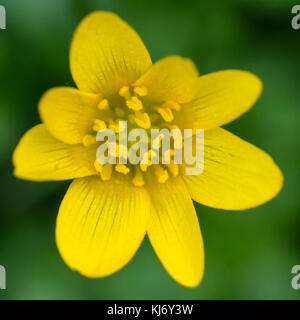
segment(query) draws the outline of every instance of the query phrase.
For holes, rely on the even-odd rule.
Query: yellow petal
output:
[[[78,271],[83,275],[90,277],[97,277],[106,276],[115,272],[120,269],[130,261],[140,245],[145,235],[149,212],[150,204],[147,192],[142,188],[134,187],[132,183],[125,179],[117,181],[113,179],[104,183],[98,176],[96,176],[73,180],[64,198],[60,208],[57,220],[56,233],[56,242],[61,255],[70,268]]]
[[[75,31],[71,46],[70,57],[71,72],[74,80],[79,88],[84,91],[98,93],[111,94],[115,89],[119,90],[122,86],[130,84],[146,71],[148,70],[152,63],[149,54],[142,41],[135,31],[125,22],[112,12],[96,11],[84,18]]]
[[[81,145],[68,145],[54,138],[47,130],[45,124],[39,124],[31,129],[22,137],[13,154],[14,174],[20,178],[36,181],[57,180],[64,180],[96,174],[96,171],[93,164],[96,157],[96,146],[84,147]]]
[[[237,118],[250,109],[255,103],[259,97],[262,91],[262,83],[260,79],[253,74],[249,72],[237,70],[226,70],[208,74],[198,78],[198,86],[196,98],[188,104],[183,106],[181,115],[177,123],[183,128],[212,129],[223,125]]]
[[[141,77],[135,84],[137,86],[145,86],[148,91],[148,96],[155,101],[159,102],[173,100],[179,103],[186,103],[193,99],[197,90],[197,86],[198,72],[195,66],[191,60],[177,56],[169,56],[162,59],[155,63],[150,70]]]
[[[276,196],[282,187],[283,181],[282,173],[271,157],[263,151],[225,130],[221,128],[216,129],[205,132],[204,143],[204,171],[200,176],[185,175],[184,178],[191,195],[194,200],[202,204],[216,208],[232,210],[241,210],[261,205]]]
[[[56,138],[66,143],[74,144],[81,143],[84,136],[90,132],[93,126],[93,122],[97,114],[97,104],[99,101],[99,96],[82,92],[76,89],[68,87],[60,87],[51,89],[44,94],[39,103],[39,112],[42,120],[51,134]]]
[[[172,178],[162,184],[152,181],[148,187],[152,203],[148,228],[147,230],[150,241],[157,255],[165,268],[174,279],[184,286],[193,287],[197,286],[201,281],[204,269],[204,252],[202,238],[196,213],[190,196],[181,178]]]

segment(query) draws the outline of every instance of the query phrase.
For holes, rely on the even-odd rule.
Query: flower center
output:
[[[100,176],[105,181],[110,180],[113,174],[118,174],[131,176],[132,183],[136,186],[144,186],[147,174],[151,174],[155,176],[159,183],[163,183],[168,180],[169,176],[177,176],[179,173],[179,167],[174,158],[174,148],[176,148],[176,144],[182,146],[183,143],[181,134],[179,144],[174,134],[172,137],[172,143],[169,143],[169,149],[163,151],[162,142],[164,134],[160,131],[156,138],[151,142],[149,138],[151,129],[166,129],[170,130],[179,129],[173,122],[177,112],[181,111],[181,105],[174,101],[166,101],[158,103],[149,97],[147,88],[143,86],[122,86],[117,94],[107,97],[101,99],[97,106],[99,114],[94,121],[90,134],[86,135],[83,139],[83,145],[88,146],[98,143],[100,145],[105,142],[99,142],[96,137],[97,133],[104,129],[110,129],[115,133],[116,139],[114,146],[116,160],[116,164],[107,163],[102,165],[96,158],[94,165]],[[126,148],[120,141],[123,130],[130,130],[139,128],[143,129],[149,134],[146,143],[149,147],[145,153],[141,154],[139,163],[135,164],[125,161],[119,161],[122,159],[128,159],[128,148],[137,142],[127,141]],[[158,163],[151,160],[155,155],[159,159]],[[127,128],[123,126],[125,120],[127,123]],[[153,146],[155,146],[156,154],[154,154]],[[162,160],[166,158],[170,160],[167,162]]]

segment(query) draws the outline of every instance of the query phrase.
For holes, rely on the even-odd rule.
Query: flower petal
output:
[[[158,102],[170,100],[173,100],[179,103],[186,103],[195,97],[197,89],[198,72],[196,67],[190,59],[183,58],[179,56],[168,56],[155,63],[150,70],[141,77],[135,84],[137,86],[145,86],[148,90],[148,94],[153,100]]]
[[[193,199],[202,204],[216,208],[231,210],[242,210],[260,205],[275,197],[282,187],[283,181],[282,173],[271,157],[262,150],[221,128],[216,129],[205,132],[204,143],[204,170],[200,176],[185,175],[184,180]]]
[[[128,263],[135,253],[140,245],[145,235],[150,206],[149,197],[145,189],[136,187],[124,178],[124,180],[112,180],[104,182],[97,176],[75,179],[70,186],[62,202],[57,219],[56,234],[57,245],[61,255],[70,268],[78,271],[82,274],[89,277],[97,277],[106,276],[115,272]]]
[[[82,143],[83,137],[90,132],[93,125],[93,122],[97,115],[97,104],[99,101],[99,96],[97,95],[85,93],[73,88],[63,87],[49,89],[41,99],[39,105],[39,112],[42,120],[51,134],[56,138],[66,143],[73,144]]]
[[[198,86],[196,98],[191,102],[183,107],[178,123],[183,128],[212,129],[223,125],[234,120],[251,108],[259,97],[262,91],[262,81],[256,76],[249,72],[237,70],[226,70],[208,74],[198,78]]]
[[[13,155],[13,163],[15,168],[14,175],[20,178],[36,181],[57,180],[64,180],[96,174],[96,171],[93,165],[96,158],[96,146],[84,147],[81,145],[69,145],[59,141],[50,135],[44,124],[39,124],[28,131],[22,138],[16,148]]]
[[[160,260],[170,275],[177,281],[184,286],[193,287],[197,286],[201,281],[204,269],[204,252],[202,238],[196,213],[192,201],[184,183],[181,178],[173,178],[162,184],[151,182],[148,189],[151,197],[152,203],[148,228],[147,232],[152,245]]]
[[[78,88],[84,91],[98,93],[109,94],[118,87],[132,83],[141,75],[148,70],[152,63],[148,52],[142,41],[135,31],[125,22],[113,13],[101,11],[96,11],[84,18],[77,28],[74,34],[71,46],[70,57],[71,72]]]

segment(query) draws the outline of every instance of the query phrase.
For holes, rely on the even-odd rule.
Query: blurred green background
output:
[[[1,170],[0,189],[1,201],[0,224],[0,265],[5,265],[7,272],[7,290],[0,290],[0,299],[289,299],[300,299],[300,292],[291,288],[291,267],[300,263],[300,176],[299,172],[300,150],[300,89],[300,30],[296,31],[291,28],[291,9],[295,2],[284,0],[233,0],[229,1],[137,0],[10,0],[1,2],[7,9],[7,30],[0,30],[0,164]],[[284,189],[276,199],[258,208],[242,212],[227,212],[196,205],[198,215],[203,234],[206,253],[206,270],[202,284],[194,289],[184,288],[169,277],[154,254],[147,238],[132,261],[121,271],[107,278],[93,280],[85,278],[67,268],[57,252],[54,236],[57,211],[69,182],[34,183],[17,179],[12,176],[11,153],[24,132],[39,122],[37,103],[43,92],[54,86],[73,85],[68,66],[68,51],[72,34],[77,24],[87,13],[98,9],[114,11],[137,30],[151,53],[153,61],[170,54],[178,54],[192,58],[202,74],[223,69],[234,68],[249,70],[260,76],[264,83],[264,91],[262,97],[251,111],[226,127],[236,134],[270,153],[283,170],[285,181]]]

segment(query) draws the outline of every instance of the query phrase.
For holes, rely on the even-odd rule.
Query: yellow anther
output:
[[[94,125],[92,129],[94,130],[92,131],[98,132],[104,129],[104,128],[101,127],[97,125]]]
[[[126,104],[128,107],[129,108],[135,111],[138,111],[143,109],[143,105],[141,101],[136,97],[135,96],[133,97],[129,98],[131,99],[126,100]]]
[[[138,167],[135,167],[135,175],[133,179],[132,178],[132,183],[136,186],[140,187],[144,185],[144,181],[142,172],[140,171]]]
[[[119,95],[125,99],[127,100],[130,99],[131,95],[130,93],[130,89],[129,86],[123,86],[119,91]]]
[[[136,124],[140,126],[141,128],[145,129],[149,129],[151,126],[151,121],[149,115],[146,113],[139,112],[135,112],[135,120]]]
[[[99,110],[105,110],[109,108],[109,103],[107,99],[103,99],[103,100],[99,102],[98,107]]]
[[[126,175],[127,174],[130,172],[130,169],[123,164],[118,164],[115,166],[115,170],[118,172]]]
[[[100,175],[103,181],[107,181],[110,180],[112,173],[112,165],[109,163],[108,163],[104,165],[100,173]]]
[[[179,168],[178,164],[176,164],[173,162],[171,162],[171,163],[167,165],[168,169],[174,177],[178,176],[179,172]]]
[[[125,111],[121,108],[120,107],[116,107],[115,110],[116,115],[119,117],[123,117],[125,115]]]
[[[83,145],[87,147],[96,143],[97,141],[96,142],[96,137],[92,135],[85,135],[83,138]]]
[[[95,159],[94,166],[97,172],[102,172],[103,166],[102,164],[101,164],[96,160]]]
[[[152,150],[149,150],[148,152],[143,155],[143,158],[140,164],[140,169],[144,172],[146,172],[148,167],[152,165],[151,160],[151,154]]]
[[[146,172],[149,165],[149,164],[140,163],[140,169],[144,172]]]
[[[166,122],[171,122],[174,118],[172,111],[170,108],[160,107],[159,107],[156,109],[157,111],[162,117]]]
[[[155,175],[159,183],[163,183],[166,182],[169,176],[168,171],[160,166],[158,165],[154,165]]]
[[[109,127],[108,125],[109,129],[110,129],[115,132],[118,133],[119,133],[119,124],[113,121],[114,120],[109,120]]]
[[[181,109],[181,105],[176,102],[172,101],[166,101],[163,105],[164,108],[168,108],[176,111],[180,111]]]
[[[144,86],[139,86],[141,87],[137,86],[139,87],[134,87],[134,93],[139,96],[143,97],[147,95],[148,93],[148,91],[146,87]]]
[[[96,119],[95,121],[94,119],[94,123],[93,130],[98,132],[99,131],[107,128],[106,123],[104,121]]]

